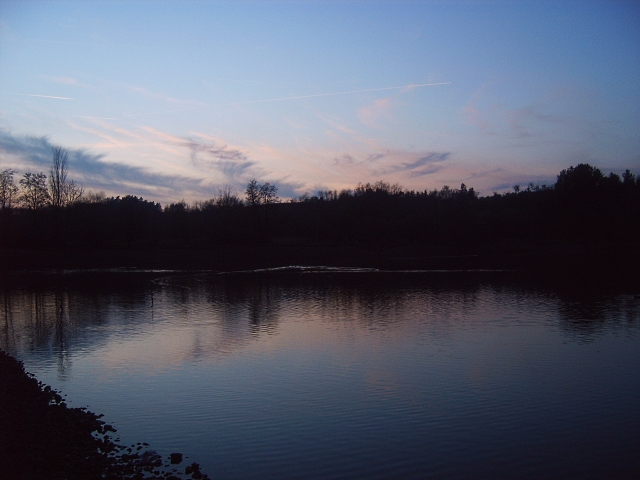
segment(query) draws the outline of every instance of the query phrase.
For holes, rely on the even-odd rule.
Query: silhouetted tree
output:
[[[562,193],[575,194],[582,194],[593,193],[598,186],[602,183],[604,176],[599,169],[587,164],[580,164],[575,167],[571,166],[569,169],[563,170],[557,177],[555,188]]]
[[[18,195],[18,189],[13,180],[14,171],[9,169],[0,172],[0,205],[3,210],[12,208],[13,204],[16,200]]]
[[[277,187],[267,182],[259,187],[259,194],[261,199],[261,203],[266,205],[276,203],[278,203],[279,199],[277,195]]]
[[[449,185],[444,185],[441,190],[437,192],[437,196],[442,199],[448,199],[452,198],[455,194],[455,191],[448,186]]]
[[[67,177],[68,163],[68,155],[65,149],[58,147],[53,147],[53,163],[50,171],[49,182],[49,201],[54,208],[59,208],[73,204],[81,198],[83,193],[83,187],[76,185],[74,181],[69,181]]]
[[[83,193],[83,201],[87,203],[102,203],[106,201],[106,196],[104,192],[105,191],[101,191],[95,192],[93,191],[89,191],[85,196]]]
[[[245,196],[247,205],[254,206],[258,206],[261,202],[261,197],[260,186],[256,179],[251,179],[248,184],[245,192]]]
[[[622,176],[623,180],[623,185],[627,186],[630,185],[634,185],[635,179],[635,175],[630,172],[631,171],[627,169],[623,174]]]
[[[22,205],[30,210],[34,211],[39,210],[45,207],[49,201],[49,195],[46,184],[46,175],[39,173],[35,174],[29,172],[24,174],[19,183],[21,189],[19,197],[19,200]]]
[[[227,184],[220,188],[218,194],[215,198],[215,205],[218,207],[233,207],[238,206],[242,204],[242,200],[238,196],[236,190],[232,186]]]

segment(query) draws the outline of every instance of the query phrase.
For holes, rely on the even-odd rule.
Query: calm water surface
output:
[[[4,287],[0,347],[19,357],[37,378],[63,392],[72,406],[87,406],[116,427],[124,443],[145,441],[162,454],[182,452],[217,479],[483,478],[632,478],[640,472],[640,290],[636,287],[613,289],[561,289],[488,274],[326,272],[284,271],[226,275],[200,274],[70,272],[43,277],[37,285]]]

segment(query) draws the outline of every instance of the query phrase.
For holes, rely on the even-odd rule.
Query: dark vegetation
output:
[[[29,256],[18,252],[36,252],[34,258],[56,258],[57,266],[68,266],[69,255],[84,255],[84,266],[197,266],[214,268],[222,265],[215,255],[249,257],[254,254],[265,261],[256,266],[277,266],[277,262],[315,264],[324,261],[345,266],[380,266],[394,268],[494,268],[540,266],[540,262],[563,268],[568,257],[572,264],[596,263],[621,268],[638,263],[640,239],[640,181],[628,169],[621,177],[613,173],[607,175],[585,163],[561,171],[554,186],[514,186],[512,192],[481,197],[470,187],[418,191],[408,190],[381,181],[342,191],[323,191],[281,203],[274,185],[249,182],[244,200],[227,187],[214,198],[191,205],[181,202],[165,206],[133,196],[109,198],[96,194],[85,196],[64,175],[60,191],[72,193],[55,202],[42,176],[26,174],[21,195],[14,186],[13,197],[3,201],[0,222],[0,245],[8,254],[6,268],[35,267],[41,260],[29,263]],[[143,259],[152,256],[156,259],[136,264],[122,258]],[[91,260],[98,251],[104,263]],[[190,261],[171,261],[179,256]],[[34,190],[41,192],[40,204]]]
[[[195,479],[209,478],[200,472],[198,465],[194,464],[178,470],[177,464],[182,462],[182,454],[175,453],[164,459],[154,451],[145,448],[149,445],[140,443],[127,448],[119,443],[115,429],[101,420],[101,415],[97,415],[85,409],[68,407],[60,395],[25,372],[22,364],[0,349],[0,477],[10,479],[54,480],[143,479],[179,480],[187,475]]]

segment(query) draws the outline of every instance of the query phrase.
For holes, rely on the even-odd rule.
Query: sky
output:
[[[485,195],[508,190],[515,184],[553,184],[562,168],[588,162],[606,173],[640,172],[640,2],[592,1],[422,1],[190,1],[4,1],[0,2],[0,170],[14,169],[16,181],[26,172],[48,172],[52,146],[62,146],[69,152],[69,176],[89,191],[102,191],[109,195],[135,195],[163,203],[209,199],[229,184],[241,195],[249,179],[275,184],[282,199],[382,180],[415,190],[468,186]]]

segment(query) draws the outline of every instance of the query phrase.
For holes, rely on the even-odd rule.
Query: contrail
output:
[[[26,96],[35,97],[65,100],[73,100],[73,98],[56,96],[41,95],[35,94],[11,93],[14,95]]]
[[[236,102],[221,104],[206,105],[206,107],[219,107],[251,104],[271,102],[310,98],[332,96],[359,93],[382,91],[398,89],[423,87],[453,84],[450,80],[449,82],[443,82],[423,84],[411,84],[407,85],[367,89],[355,90],[339,92],[314,94],[297,96],[276,98],[259,100]],[[122,116],[125,118],[130,118],[150,115],[154,115],[183,112],[196,110],[203,107],[192,108],[152,112],[137,114],[126,114]],[[66,99],[65,97],[47,97],[50,98],[61,98]],[[101,118],[99,117],[80,117],[83,118]],[[42,96],[40,95],[31,95],[34,96]]]
[[[438,82],[440,83],[418,84],[412,84],[408,85],[378,88],[366,89],[329,93],[325,93],[308,95],[287,97],[259,100],[239,102],[230,103],[229,105],[239,105],[268,102],[289,100],[309,98],[331,96],[359,93],[379,91],[408,88],[432,86],[452,84],[454,82]]]
[[[114,120],[121,120],[121,118],[111,117],[105,117],[87,116],[75,116],[75,118],[91,119],[95,119]]]

